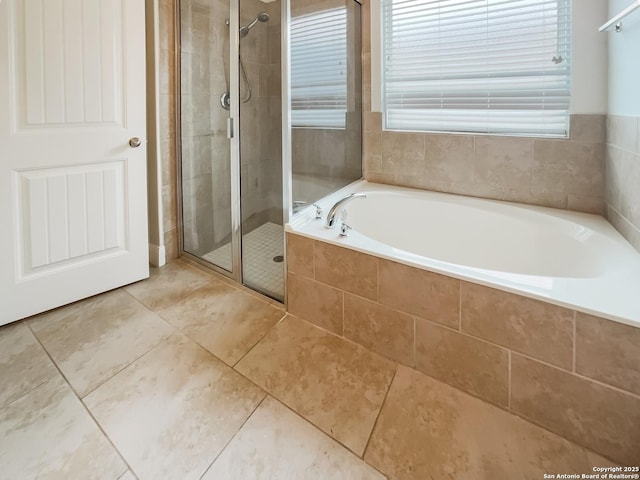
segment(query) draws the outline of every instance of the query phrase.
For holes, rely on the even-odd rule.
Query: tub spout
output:
[[[366,198],[366,194],[362,193],[353,193],[348,195],[336,202],[330,210],[327,216],[326,223],[326,228],[331,228],[335,225],[335,221],[336,217],[344,208],[347,203],[354,199],[359,198]]]

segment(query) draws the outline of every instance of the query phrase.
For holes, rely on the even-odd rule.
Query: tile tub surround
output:
[[[378,112],[365,112],[364,154],[363,158],[365,177],[369,181],[450,193],[558,208],[602,215],[604,190],[605,115],[572,115],[570,139],[552,139],[444,133],[413,133],[382,130],[382,114]]]
[[[640,251],[640,117],[609,115],[607,119],[606,163],[605,214],[607,218],[614,226],[636,249]]]
[[[640,462],[640,364],[637,360],[640,349],[640,329],[510,293],[433,273],[287,232],[289,308],[291,313],[364,346],[399,363],[406,365],[502,408],[618,462],[629,464]],[[572,432],[567,424],[552,420],[565,415],[581,428]],[[555,388],[558,380],[574,385],[576,390]],[[373,284],[351,280],[366,273]],[[332,268],[332,259],[339,259],[341,268]],[[526,389],[534,371],[536,383]],[[554,391],[554,396],[540,395],[546,391]],[[573,391],[593,393],[575,395]]]
[[[604,212],[604,188],[605,114],[570,115],[570,139],[544,139],[489,135],[382,132],[382,113],[372,111],[371,98],[372,91],[371,76],[371,1],[364,1],[362,10],[363,88],[364,129],[363,142],[363,159],[364,177],[369,181],[479,197],[510,201],[599,214]]]

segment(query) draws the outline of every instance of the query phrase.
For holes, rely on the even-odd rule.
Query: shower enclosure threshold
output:
[[[242,254],[245,259],[244,282],[248,287],[257,286],[269,296],[276,299],[282,299],[284,292],[284,263],[277,260],[283,255],[283,241],[284,231],[283,226],[270,221],[243,235],[243,249]],[[231,243],[227,243],[202,256],[203,259],[227,270],[231,271]]]

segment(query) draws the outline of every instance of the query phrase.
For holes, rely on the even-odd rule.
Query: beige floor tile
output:
[[[128,469],[126,465],[93,421],[80,402],[61,377],[57,376],[36,388],[26,395],[4,408],[0,410],[0,477],[8,479],[50,479],[79,480],[98,479],[102,480],[117,479]]]
[[[608,461],[574,444],[491,405],[405,367],[399,367],[365,455],[365,460],[392,478],[419,480],[453,478],[457,480],[523,479],[540,480],[545,473],[592,473],[592,466],[611,465]]]
[[[180,260],[176,260],[161,268],[152,268],[150,278],[125,287],[127,291],[152,310],[159,310],[173,305],[191,293],[211,280],[212,276],[199,269]]]
[[[51,310],[45,312],[31,317],[26,320],[33,330],[41,329],[41,325],[50,325],[56,322],[61,321],[68,316],[72,314],[77,313],[94,302],[100,295],[97,295]]]
[[[301,480],[359,480],[381,480],[385,477],[353,454],[271,397],[267,397],[215,462],[202,480],[250,479],[255,480],[290,479]]]
[[[196,479],[200,477],[264,397],[265,393],[232,370],[182,334],[176,333],[86,397],[84,401],[98,422],[140,479]]]
[[[285,315],[284,311],[239,290],[217,280],[213,280],[175,305],[160,311],[161,316],[175,326],[182,329],[185,334],[228,364],[233,365],[245,354]]]
[[[331,334],[297,318],[288,316],[275,327],[236,367],[239,371],[297,412],[357,454],[362,454],[389,385],[395,370],[395,364],[359,346]]]
[[[19,398],[47,380],[57,375],[57,370],[31,332],[26,323],[21,322],[0,328],[0,408],[5,405]]]
[[[123,475],[117,480],[136,480],[137,478],[131,471],[128,471]]]
[[[85,307],[64,317],[56,319],[50,322],[40,321],[32,325],[34,332],[80,397],[84,396],[170,335],[175,330],[157,315],[143,306],[138,301],[122,290],[115,290],[88,300]]]

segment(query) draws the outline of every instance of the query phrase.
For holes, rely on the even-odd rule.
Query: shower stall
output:
[[[308,208],[319,199],[362,176],[362,65],[360,4],[354,0],[178,0],[178,108],[180,120],[177,124],[179,198],[182,254],[206,265],[257,291],[280,301],[285,298],[284,234],[283,225],[291,215]],[[282,61],[280,52],[287,52],[287,62]],[[281,49],[282,38],[290,44]]]
[[[182,193],[179,197],[182,232],[181,253],[251,288],[280,301],[284,300],[284,215],[289,210],[283,199],[281,64],[281,0],[266,2],[258,0],[180,0],[178,28],[179,117],[177,137],[180,162],[178,173]]]

